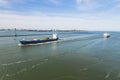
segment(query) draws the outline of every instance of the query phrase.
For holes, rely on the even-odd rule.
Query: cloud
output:
[[[120,0],[115,0],[117,4],[116,4],[115,8],[120,8]]]
[[[0,14],[0,21],[1,25],[0,23],[0,28],[10,28],[25,29],[75,29],[74,25],[75,26],[79,25],[78,26],[85,23],[85,22],[82,21],[82,19],[70,18],[58,17],[42,16],[27,16],[12,14],[7,14],[3,13],[5,14]]]
[[[60,6],[63,4],[62,1],[63,0],[43,0],[44,2],[51,5]]]
[[[5,0],[0,0],[0,4],[6,4],[8,2]]]
[[[60,3],[59,0],[48,0],[54,4],[56,4],[56,5]]]
[[[112,19],[106,19],[106,21],[103,17],[103,19],[96,18],[95,20],[95,16],[94,16],[90,18],[77,18],[67,17],[51,16],[53,17],[45,15],[44,16],[42,15],[36,16],[30,15],[32,16],[28,15],[24,16],[25,15],[8,14],[8,13],[1,14],[0,12],[0,28],[10,28],[25,29],[74,29],[89,30],[112,30],[110,31],[115,30],[120,30],[119,23],[119,21],[120,17],[112,17]],[[82,15],[83,17],[87,15]]]
[[[97,12],[104,11],[105,12],[112,9],[116,8],[120,8],[120,0],[103,0],[105,1],[97,0],[75,0],[76,2],[76,7],[78,10],[85,11],[89,11],[93,12],[91,11],[95,12],[99,11]]]
[[[66,0],[39,0],[41,1],[35,0],[0,0],[0,6],[1,4],[3,5],[4,3],[4,7],[9,5],[13,7],[14,3],[21,4],[23,3],[27,3],[26,5],[30,3],[30,5],[33,1],[33,3],[37,3],[37,2],[45,4],[44,6],[43,9],[46,8],[46,12],[39,10],[33,10],[35,9],[38,7],[43,7],[41,6],[31,6],[35,8],[30,8],[31,10],[30,12],[26,7],[25,12],[20,10],[18,7],[15,8],[19,10],[17,11],[16,11],[13,9],[8,9],[0,10],[0,28],[18,28],[35,29],[73,29],[77,29],[94,30],[112,30],[112,29],[116,30],[120,30],[119,25],[120,18],[119,14],[117,15],[114,13],[118,13],[119,9],[112,8],[113,10],[110,8],[119,4],[112,4],[113,1],[106,0],[105,1],[97,0],[74,0],[71,2],[62,2]],[[61,6],[60,13],[55,13],[58,11],[58,7],[57,10],[52,10],[53,6],[54,7],[56,7],[56,5],[60,5]],[[67,7],[71,5],[72,7],[75,6],[73,10],[73,8],[69,8]],[[49,8],[49,6],[51,10],[49,11],[47,11]],[[66,12],[62,12],[62,10],[66,10]],[[79,13],[78,11],[79,9],[82,13]],[[91,11],[92,11],[93,9],[93,13],[88,12]],[[115,3],[115,1],[117,2],[119,0],[114,0]],[[24,9],[26,6],[23,4]],[[102,7],[101,9],[99,5],[103,6]],[[109,4],[111,6],[108,8]],[[78,10],[75,9],[77,7]],[[108,3],[107,3],[108,1],[110,2]],[[62,7],[61,4],[62,4],[63,4]],[[66,7],[63,6],[65,5]],[[20,6],[19,4],[18,6]],[[77,14],[76,12],[77,10]],[[47,4],[49,5],[46,5]],[[52,4],[52,7],[51,6]],[[97,10],[94,10],[95,9]],[[12,10],[14,11],[11,11]],[[82,11],[83,9],[83,12]],[[101,10],[103,11],[100,11]],[[112,28],[113,27],[115,28]]]
[[[9,7],[10,4],[9,3],[7,0],[0,0],[0,7]]]
[[[86,10],[94,8],[93,6],[94,6],[93,0],[76,0],[77,8],[77,9],[82,10]]]
[[[88,4],[89,4],[91,0],[76,0],[76,3],[79,4],[83,3]]]
[[[20,3],[18,4],[23,3],[27,2],[28,0],[0,0],[0,7],[6,8],[10,8],[16,3]],[[33,1],[34,0],[30,0],[29,1]]]
[[[119,2],[120,2],[120,0],[114,0]]]

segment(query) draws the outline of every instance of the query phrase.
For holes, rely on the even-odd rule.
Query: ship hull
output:
[[[50,42],[59,40],[58,39],[57,37],[57,39],[53,39],[43,40],[36,40],[26,41],[24,40],[20,41],[21,45],[26,45],[37,44]]]

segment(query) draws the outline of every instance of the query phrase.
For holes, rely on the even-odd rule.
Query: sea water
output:
[[[55,42],[44,44],[29,46],[18,46],[19,42],[19,40],[26,39],[30,40],[28,39],[47,37],[51,37],[52,33],[53,32],[34,32],[20,31],[16,33],[19,34],[39,34],[41,35],[32,36],[28,36],[8,37],[0,37],[0,80],[120,80],[120,32],[109,32],[111,36],[111,37],[107,39],[103,38],[103,33],[105,32],[57,32],[60,39],[56,42]],[[15,33],[12,31],[0,31],[0,35],[12,35]]]

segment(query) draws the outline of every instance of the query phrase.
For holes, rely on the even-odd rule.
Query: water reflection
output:
[[[52,52],[50,52],[51,54],[51,56],[57,56],[58,54],[57,50],[57,46],[58,44],[56,40],[55,42],[53,42],[51,46]]]

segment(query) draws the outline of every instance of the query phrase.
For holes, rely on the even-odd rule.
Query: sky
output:
[[[0,0],[0,29],[6,29],[10,28],[11,29],[15,28],[20,29],[60,29],[64,30],[65,29],[71,30],[72,29],[81,30],[100,31],[120,31],[120,0]]]

